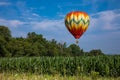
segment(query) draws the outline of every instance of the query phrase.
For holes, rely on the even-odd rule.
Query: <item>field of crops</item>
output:
[[[0,73],[18,73],[33,73],[43,75],[57,75],[55,74],[62,76],[74,76],[79,75],[94,76],[98,75],[104,77],[120,77],[120,56],[97,56],[90,57],[83,56],[79,57],[27,57],[11,58],[0,58]]]

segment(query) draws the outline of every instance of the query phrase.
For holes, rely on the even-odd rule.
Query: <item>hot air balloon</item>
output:
[[[69,13],[68,13],[65,18],[65,25],[69,32],[73,35],[76,40],[76,43],[78,43],[78,40],[83,34],[87,29],[89,25],[90,21],[88,14],[84,12],[78,11],[74,11]]]

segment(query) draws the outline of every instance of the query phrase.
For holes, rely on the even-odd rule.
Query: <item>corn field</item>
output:
[[[91,56],[93,57],[87,56],[82,56],[80,57],[27,57],[11,58],[0,58],[0,71],[1,73],[5,72],[9,72],[24,73],[34,73],[41,74],[54,75],[58,74],[62,76],[66,76],[83,75],[88,75],[88,76],[92,74],[93,75],[97,75],[95,74],[105,77],[119,77],[120,75],[120,56]]]

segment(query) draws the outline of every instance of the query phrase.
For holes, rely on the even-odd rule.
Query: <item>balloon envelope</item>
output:
[[[73,11],[73,12],[68,13],[65,18],[65,23],[66,27],[73,36],[77,39],[79,39],[82,35],[87,29],[89,25],[90,21],[88,14],[87,14],[84,12],[77,11]]]

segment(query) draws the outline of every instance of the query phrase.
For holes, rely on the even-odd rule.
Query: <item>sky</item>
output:
[[[0,0],[0,25],[3,25],[8,27],[11,31],[12,36],[15,37],[26,37],[28,32],[35,32],[38,34],[42,34],[44,38],[45,38],[48,40],[54,39],[58,42],[62,43],[66,42],[68,46],[75,43],[75,39],[74,38],[68,31],[65,26],[64,21],[66,14],[72,11],[82,11],[87,13],[90,17],[90,24],[87,30],[82,36],[79,40],[79,44],[80,48],[87,52],[88,51],[95,49],[99,49],[102,50],[103,53],[108,54],[120,54],[120,3],[119,5],[120,1],[118,0]]]

